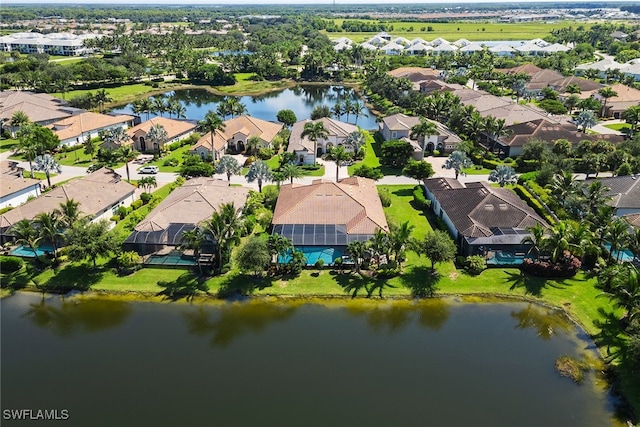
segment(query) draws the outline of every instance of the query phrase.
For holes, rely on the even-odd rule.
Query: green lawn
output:
[[[34,170],[33,174],[33,178],[36,179],[44,181],[46,185],[46,174],[43,172],[35,172]],[[31,172],[27,170],[23,170],[23,177],[26,178],[31,178]],[[58,174],[51,173],[49,178],[53,178]]]
[[[153,91],[159,90],[143,84],[132,84],[130,85],[126,85],[115,87],[106,87],[105,89],[111,99],[112,98],[114,103],[125,102],[140,97]],[[94,89],[95,90],[75,90],[67,92],[63,95],[68,99],[91,92],[95,94],[98,90]],[[59,92],[51,93],[52,96],[62,98],[62,94]]]
[[[348,166],[349,175],[352,176],[356,168],[363,165],[367,166],[371,168],[378,169],[385,175],[400,175],[401,171],[381,164],[379,158],[381,155],[381,143],[376,142],[372,135],[369,135],[366,140],[365,153],[363,160],[356,162],[352,165]]]
[[[171,172],[175,173],[179,172],[182,162],[184,157],[188,152],[191,147],[190,145],[186,145],[175,150],[170,152],[169,155],[163,157],[142,166],[153,165],[158,166],[160,172]],[[165,166],[164,163],[169,159],[174,159],[178,161],[178,166]]]
[[[15,149],[19,143],[20,142],[16,139],[4,139],[0,140],[0,152],[11,151]]]
[[[90,166],[93,162],[92,156],[84,153],[84,147],[79,147],[72,151],[60,153],[55,156],[59,164],[65,166]]]
[[[236,84],[228,86],[216,86],[215,89],[223,94],[246,95],[263,93],[275,90],[281,90],[295,85],[294,82],[284,80],[270,81],[266,80],[260,81],[254,81],[249,79],[256,74],[252,73],[235,73],[235,77],[237,81]]]
[[[625,129],[630,129],[631,127],[632,126],[626,123],[617,123],[615,124],[604,124],[604,127],[614,130],[619,131],[621,131]]]

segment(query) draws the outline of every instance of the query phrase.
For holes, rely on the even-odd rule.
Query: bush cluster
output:
[[[23,265],[23,261],[21,258],[13,256],[0,256],[0,265],[2,265],[2,273],[12,273],[17,271],[21,269]]]
[[[524,272],[531,275],[539,277],[560,278],[567,278],[575,276],[581,267],[581,261],[577,258],[567,251],[564,251],[563,256],[555,263],[537,260],[535,261],[525,258],[520,268]]]
[[[416,208],[424,211],[430,209],[431,205],[431,201],[426,199],[423,188],[420,186],[416,186],[413,191],[413,201]]]

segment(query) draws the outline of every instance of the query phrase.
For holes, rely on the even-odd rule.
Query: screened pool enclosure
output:
[[[354,241],[366,241],[372,236],[369,234],[347,234],[345,225],[325,224],[281,224],[273,226],[273,234],[278,234],[287,238],[291,241],[294,246],[344,246]]]

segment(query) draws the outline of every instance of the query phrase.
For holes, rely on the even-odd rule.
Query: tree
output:
[[[623,251],[627,248],[630,240],[630,234],[628,233],[629,225],[624,219],[618,219],[609,224],[605,235],[605,239],[610,245],[609,251],[611,258],[615,258],[618,263]]]
[[[353,145],[354,149],[354,153],[359,153],[361,149],[365,143],[365,137],[362,132],[358,130],[359,131],[354,131],[349,133],[345,139],[344,143],[347,144]]]
[[[212,157],[212,162],[215,162],[216,158],[216,151],[214,145],[214,136],[216,131],[224,131],[225,127],[225,124],[217,113],[210,110],[205,116],[203,120],[199,122],[199,127],[206,133],[210,133],[210,137]]]
[[[105,104],[113,101],[113,100],[106,91],[105,89],[99,89],[94,96],[94,100],[97,105],[98,105],[100,113],[101,112],[102,112]]]
[[[539,259],[543,248],[545,236],[545,230],[540,223],[537,223],[533,226],[529,227],[525,230],[530,234],[523,238],[521,244],[526,245],[531,245],[529,252],[534,251],[536,259]]]
[[[500,187],[504,187],[505,184],[515,184],[517,181],[517,177],[514,170],[511,166],[505,165],[500,165],[496,167],[496,169],[491,171],[489,178],[489,181],[499,183]]]
[[[320,139],[326,139],[328,136],[328,132],[324,125],[323,121],[317,121],[305,123],[301,137],[302,138],[306,137],[314,143],[314,158],[317,157],[318,148],[317,147],[317,141]]]
[[[389,240],[391,248],[394,254],[394,260],[401,266],[401,258],[402,254],[406,249],[411,240],[411,234],[415,228],[415,226],[410,224],[407,220],[398,226],[390,225]]]
[[[37,229],[33,227],[32,223],[26,219],[22,219],[11,226],[9,230],[9,234],[15,237],[15,243],[28,246],[33,252],[37,258],[37,248],[41,239],[41,237]]]
[[[22,127],[30,123],[30,119],[29,117],[25,112],[18,110],[19,111],[14,111],[9,122],[10,126],[13,128],[18,128],[18,132],[14,132],[17,134]]]
[[[130,174],[129,163],[135,158],[138,153],[135,151],[131,145],[123,145],[118,149],[117,153],[117,157],[119,161],[124,161],[127,175],[127,181],[130,182]]]
[[[381,162],[382,164],[396,168],[403,168],[413,156],[413,148],[409,142],[400,140],[384,141],[381,147]]]
[[[238,161],[233,157],[229,155],[224,155],[220,160],[216,168],[216,173],[222,173],[226,174],[230,186],[231,184],[230,180],[232,175],[241,175],[242,167]]]
[[[258,235],[251,235],[242,247],[240,247],[236,256],[236,261],[241,271],[253,271],[256,276],[257,276],[268,267],[271,261],[271,257],[266,240]]]
[[[88,258],[93,264],[94,270],[97,266],[97,258],[101,256],[107,256],[117,250],[118,244],[116,237],[109,229],[109,223],[105,219],[98,222],[88,222],[90,223],[77,222],[71,226],[66,235],[68,258],[73,261],[82,261]]]
[[[551,182],[545,187],[551,191],[551,194],[555,196],[562,206],[565,207],[569,198],[578,188],[578,183],[573,174],[569,171],[564,171],[561,173],[553,175]]]
[[[422,149],[424,154],[426,148],[426,139],[433,135],[437,135],[438,131],[436,125],[432,122],[420,116],[420,122],[412,127],[410,131],[410,137],[418,140],[422,139]]]
[[[190,230],[185,231],[181,234],[180,239],[181,245],[179,246],[183,249],[190,249],[194,251],[194,256],[196,260],[200,273],[202,273],[202,269],[200,259],[200,250],[202,246],[206,239],[206,235],[203,230],[203,229],[197,226]]]
[[[364,114],[365,109],[364,105],[361,102],[357,101],[352,104],[352,108],[351,111],[354,115],[356,119],[355,118],[355,123],[357,126],[358,118],[361,116],[368,117],[368,116],[365,112]]]
[[[333,147],[330,152],[330,157],[336,164],[336,182],[340,181],[339,180],[339,171],[341,166],[343,162],[351,159],[351,154],[345,151],[344,146],[340,145],[339,146]]]
[[[254,155],[256,155],[262,142],[262,140],[257,135],[253,135],[248,138],[246,146],[246,150],[247,154]]]
[[[147,176],[138,180],[138,186],[144,188],[145,192],[150,193],[151,189],[157,187],[157,181],[155,177],[153,176]]]
[[[88,155],[92,157],[93,159],[94,155],[97,151],[97,141],[92,139],[90,135],[86,135],[88,136],[84,139],[83,146],[83,153]]]
[[[581,127],[583,132],[586,132],[587,129],[592,127],[597,124],[597,119],[593,111],[589,110],[584,110],[586,111],[581,111],[578,115],[574,120],[576,124],[576,126]]]
[[[425,161],[420,161],[410,160],[407,164],[402,171],[403,175],[413,178],[417,180],[419,184],[430,177],[434,175],[434,171],[431,164]]]
[[[549,144],[545,141],[536,139],[530,139],[528,143],[524,145],[523,149],[522,158],[526,160],[536,160],[538,163],[538,169],[542,168],[542,163],[548,159],[550,150]]]
[[[41,212],[34,217],[34,222],[36,225],[41,239],[50,243],[53,250],[53,254],[54,258],[57,258],[57,241],[63,234],[61,231],[61,224],[60,219],[55,212]]]
[[[164,127],[160,124],[153,124],[146,135],[146,139],[150,142],[154,150],[160,151],[164,145],[168,140],[168,133]]]
[[[622,113],[622,117],[627,123],[631,124],[631,135],[634,135],[637,131],[640,124],[640,105],[630,107]]]
[[[27,128],[22,128],[18,134],[18,139],[19,141],[17,146],[16,153],[22,154],[24,158],[28,161],[29,165],[30,173],[32,179],[34,178],[33,169],[33,162],[37,155],[38,149],[36,143],[36,141],[31,138],[31,134],[27,130]]]
[[[227,203],[219,206],[218,210],[213,213],[210,219],[204,222],[203,227],[205,231],[213,240],[216,246],[216,260],[218,264],[218,268],[222,268],[229,261],[231,252],[234,246],[240,242],[240,232],[241,226],[240,209],[236,209],[233,203]]]
[[[293,251],[294,247],[291,241],[287,238],[276,233],[269,235],[267,244],[271,255],[273,257],[276,259],[276,265],[279,266],[280,264],[280,260],[284,258],[288,252]]]
[[[310,115],[311,120],[315,120],[327,117],[331,117],[331,111],[329,107],[325,105],[321,105],[323,106],[318,106],[313,109]]]
[[[302,170],[298,166],[291,163],[286,163],[281,167],[280,171],[285,179],[290,179],[290,183],[293,184],[293,180],[302,178],[304,174]]]
[[[45,173],[47,180],[48,186],[51,187],[50,174],[53,172],[57,173],[61,173],[61,167],[53,156],[49,154],[46,154],[36,157],[35,161],[35,165],[34,169]]]
[[[454,259],[457,249],[455,244],[446,231],[435,230],[430,232],[420,241],[416,241],[413,246],[415,251],[419,254],[426,256],[431,262],[431,267],[432,273],[435,273],[435,265],[438,263],[450,261]]]
[[[347,244],[347,252],[351,258],[353,260],[356,274],[360,274],[360,268],[363,261],[363,257],[365,253],[367,248],[365,243],[360,241],[354,241]]]
[[[444,168],[449,169],[454,169],[455,173],[455,178],[457,179],[462,169],[469,167],[473,164],[464,152],[460,151],[454,151],[449,156],[444,164]]]
[[[277,114],[277,120],[285,125],[285,126],[290,127],[297,121],[297,118],[295,114],[292,110],[288,109],[282,109],[284,110],[280,110]]]
[[[66,228],[70,228],[74,223],[81,219],[81,212],[79,208],[80,203],[72,199],[68,199],[64,202],[61,202],[55,212],[59,216],[61,225]]]
[[[100,132],[99,137],[106,143],[111,147],[122,147],[127,142],[131,140],[131,139],[125,132],[124,128],[120,127],[115,127]],[[86,154],[92,154],[91,152]]]
[[[601,117],[605,117],[606,113],[607,101],[610,98],[615,97],[619,94],[610,87],[604,87],[598,91],[599,95],[603,98],[603,103],[601,113]]]
[[[557,223],[550,227],[549,234],[543,241],[543,248],[547,250],[551,253],[551,260],[554,264],[558,261],[565,251],[574,252],[576,251],[577,247],[573,242],[572,244],[573,238],[572,232],[573,228],[565,221]]]
[[[253,163],[252,163],[246,176],[247,181],[250,182],[257,181],[259,189],[259,192],[262,192],[262,186],[264,181],[272,181],[272,171],[268,165],[263,160],[259,160]]]

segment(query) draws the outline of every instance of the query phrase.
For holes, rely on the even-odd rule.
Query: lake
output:
[[[262,119],[275,122],[278,111],[285,109],[290,109],[294,111],[298,120],[309,119],[313,109],[318,106],[326,105],[332,108],[338,102],[348,98],[353,101],[362,101],[358,95],[353,89],[341,86],[317,85],[302,85],[280,91],[276,91],[257,96],[243,96],[238,98],[246,107],[249,115]],[[193,120],[202,120],[209,110],[216,111],[218,103],[225,98],[201,89],[189,89],[166,92],[164,96],[173,96],[180,101],[186,109],[186,118]],[[376,118],[370,110],[365,107],[365,115],[360,115],[357,119],[357,125],[367,130],[378,129]],[[130,105],[112,109],[113,112],[121,114],[131,114],[132,110]],[[344,114],[339,120],[356,124],[356,119],[352,114],[348,117]],[[142,120],[146,119],[146,114],[142,114]]]
[[[185,303],[136,302],[114,297],[60,297],[21,293],[1,300],[2,409],[68,409],[69,419],[61,424],[72,426],[413,426],[570,426],[591,427],[612,425],[611,400],[591,372],[582,386],[558,375],[553,365],[560,355],[594,354],[593,344],[560,313],[528,303],[466,303],[449,298],[424,301],[367,301],[363,300],[267,301]],[[3,421],[3,426],[30,424]]]

